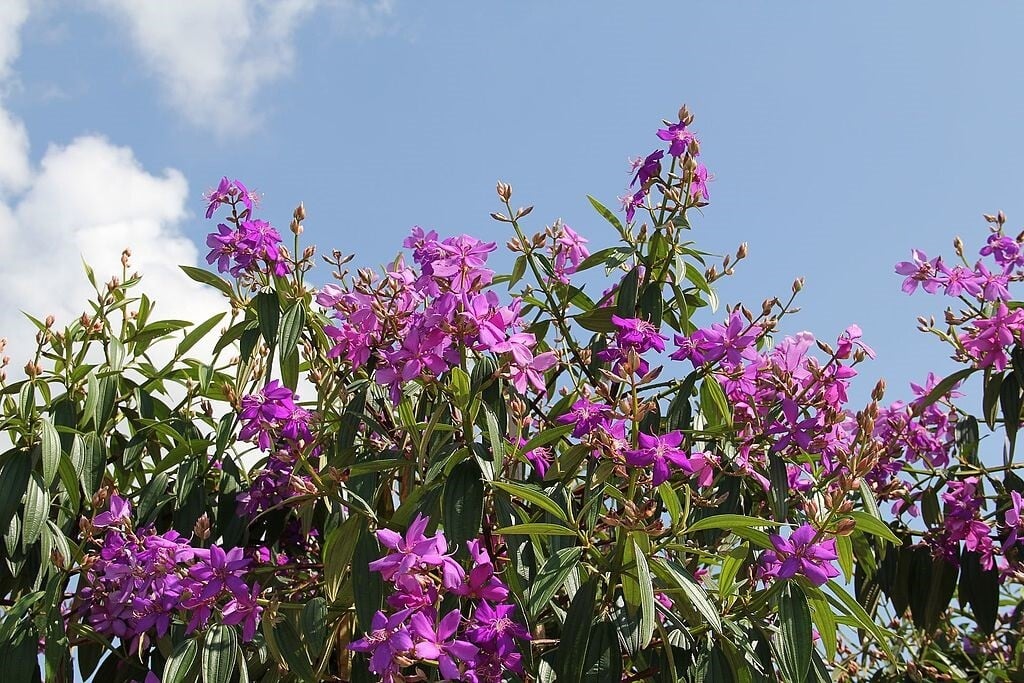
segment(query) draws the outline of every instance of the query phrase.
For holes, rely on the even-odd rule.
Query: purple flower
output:
[[[685,154],[690,143],[694,139],[694,135],[690,132],[686,130],[686,124],[682,122],[671,124],[666,129],[659,129],[656,134],[662,140],[670,142],[669,152],[670,156],[679,157]]]
[[[692,174],[690,186],[690,195],[694,198],[701,198],[707,202],[709,199],[709,192],[707,187],[707,183],[709,176],[707,168],[702,164],[697,164]]]
[[[222,623],[226,625],[242,624],[242,635],[243,641],[251,641],[254,637],[263,609],[258,603],[258,597],[260,593],[260,584],[255,584],[250,592],[239,594],[234,594],[231,600],[226,604],[221,612]]]
[[[521,656],[518,652],[516,640],[530,640],[529,634],[524,626],[512,618],[516,606],[509,604],[498,604],[494,606],[483,600],[475,609],[470,626],[465,632],[470,641],[483,651],[500,657],[504,666],[517,673],[522,673]]]
[[[664,155],[664,150],[656,150],[643,159],[631,183],[631,187],[638,184],[642,187],[646,186],[647,181],[661,173],[661,161]]]
[[[419,570],[456,564],[447,553],[447,542],[443,534],[439,532],[428,539],[424,534],[430,519],[419,513],[403,535],[389,529],[381,529],[376,532],[377,538],[382,545],[392,551],[384,557],[370,563],[369,567],[371,571],[379,572],[386,581],[393,581],[397,575],[405,575]]]
[[[941,280],[937,277],[939,258],[929,261],[927,256],[922,251],[916,249],[912,251],[912,261],[906,261],[895,264],[895,273],[906,276],[901,289],[908,294],[914,294],[919,284],[928,294],[935,293],[942,284]]]
[[[985,246],[980,249],[980,255],[985,256],[991,255],[997,264],[1007,272],[1024,264],[1024,257],[1021,253],[1020,246],[1015,239],[996,233],[989,235]]]
[[[403,610],[389,617],[379,610],[374,616],[368,631],[364,637],[349,644],[351,651],[370,653],[370,670],[380,676],[382,681],[402,680],[394,678],[404,664],[398,660],[412,654],[414,644],[405,622],[412,610]]]
[[[1015,309],[1011,312],[1004,303],[1000,302],[996,312],[991,318],[977,318],[959,339],[967,355],[973,359],[979,368],[993,367],[998,371],[1002,371],[1006,366],[1008,359],[1006,349],[1021,340],[1021,336],[1024,331],[1024,309]]]
[[[124,526],[130,522],[131,508],[130,504],[126,500],[115,494],[110,497],[108,510],[95,516],[92,522],[93,527],[99,529],[112,526]]]
[[[410,632],[417,641],[414,648],[415,655],[422,659],[437,661],[441,675],[447,680],[463,680],[464,672],[459,665],[459,660],[464,663],[473,661],[480,649],[469,642],[457,639],[456,633],[461,621],[461,612],[457,609],[450,612],[438,622],[432,610],[421,611],[413,614],[410,619]]]
[[[765,551],[761,559],[761,576],[767,578],[788,579],[799,574],[804,576],[816,586],[822,585],[830,579],[839,575],[839,571],[832,563],[838,559],[834,538],[815,543],[817,532],[811,524],[804,524],[791,533],[787,540],[776,534],[769,535],[775,550]]]
[[[567,413],[557,418],[557,423],[574,425],[572,435],[577,438],[581,437],[600,425],[611,410],[609,406],[593,402],[583,396],[575,402]]]
[[[309,426],[312,416],[309,412],[297,406],[294,401],[295,395],[291,389],[282,385],[277,379],[267,384],[260,393],[243,397],[240,418],[242,425],[238,438],[245,441],[255,438],[261,450],[268,451],[281,439],[292,445],[312,442],[312,436]]]
[[[688,469],[692,472],[690,462],[685,452],[679,448],[683,438],[682,432],[677,430],[661,436],[654,436],[642,433],[638,435],[639,449],[627,451],[625,455],[626,462],[631,465],[645,467],[653,465],[653,485],[658,486],[670,477],[669,463],[680,469]]]

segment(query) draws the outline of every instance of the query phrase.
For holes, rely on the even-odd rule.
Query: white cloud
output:
[[[212,129],[221,134],[246,133],[260,122],[260,108],[257,96],[262,87],[290,73],[295,63],[295,34],[301,23],[320,7],[328,7],[347,23],[364,27],[367,32],[379,32],[380,20],[391,13],[391,2],[387,0],[183,0],[147,2],[136,0],[98,0],[100,6],[126,27],[133,44],[149,68],[158,78],[172,104],[193,124]]]
[[[188,186],[181,172],[169,169],[155,175],[143,169],[130,149],[114,145],[100,136],[81,137],[64,146],[50,145],[36,169],[29,158],[29,138],[24,124],[9,113],[0,101],[0,244],[4,245],[0,270],[0,335],[9,338],[6,354],[12,358],[8,376],[18,377],[33,348],[34,329],[20,311],[39,317],[54,314],[60,327],[83,313],[92,292],[81,265],[84,257],[102,282],[121,273],[121,250],[132,249],[131,269],[144,275],[140,289],[156,302],[155,315],[162,318],[181,318],[198,322],[227,307],[219,295],[185,277],[177,264],[196,265],[200,258],[197,247],[179,229],[187,216]],[[0,0],[0,87],[13,79],[12,65],[18,54],[18,33],[27,16],[27,3]]]

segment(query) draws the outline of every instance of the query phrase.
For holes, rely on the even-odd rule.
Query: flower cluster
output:
[[[240,547],[226,550],[214,545],[209,548],[196,547],[173,530],[158,535],[152,528],[131,529],[130,504],[115,494],[111,498],[109,510],[96,516],[92,522],[92,529],[103,533],[97,550],[88,556],[82,578],[83,584],[75,610],[97,632],[129,643],[132,651],[147,647],[151,638],[166,636],[173,620],[184,622],[187,634],[213,623],[241,625],[243,641],[252,641],[262,610],[257,600],[261,586],[248,584],[245,578],[252,563]]]
[[[704,165],[696,160],[700,153],[700,142],[688,126],[692,123],[692,115],[684,108],[680,113],[680,121],[673,123],[666,122],[666,127],[657,130],[656,134],[659,139],[669,143],[668,153],[678,164],[677,173],[688,198],[698,206],[709,199],[708,187],[709,173]],[[643,207],[652,187],[665,181],[661,180],[662,164],[665,157],[665,150],[659,149],[631,162],[633,176],[628,193],[620,199],[627,221],[632,222],[637,209]]]
[[[283,276],[290,272],[290,266],[281,244],[282,240],[277,230],[267,221],[252,218],[256,197],[239,180],[229,180],[225,176],[217,188],[208,194],[207,218],[211,219],[221,205],[230,206],[231,215],[227,220],[231,225],[223,223],[217,224],[217,232],[208,234],[207,245],[211,250],[206,258],[209,264],[217,263],[218,271],[230,273],[234,277],[262,273]]]
[[[393,400],[399,403],[403,383],[437,377],[460,363],[460,347],[498,354],[513,386],[521,393],[530,389],[545,391],[544,373],[558,362],[553,351],[538,351],[535,336],[522,330],[518,300],[503,306],[494,292],[486,289],[494,275],[486,266],[487,255],[496,248],[493,243],[484,243],[466,235],[439,240],[437,233],[416,228],[403,244],[412,251],[417,270],[399,258],[381,281],[372,272],[361,271],[357,280],[348,288],[328,284],[318,295],[317,302],[332,310],[338,322],[325,330],[334,343],[329,355],[342,358],[353,369],[368,366],[379,384],[388,386]],[[566,247],[562,271],[566,273],[581,255],[578,237],[562,225],[563,238],[574,244]]]
[[[471,540],[468,545],[472,566],[468,573],[449,555],[446,537],[440,531],[430,538],[425,535],[429,519],[419,514],[403,535],[388,529],[379,530],[376,537],[389,553],[369,565],[396,590],[387,600],[392,613],[378,611],[363,638],[351,643],[350,649],[370,654],[370,669],[385,683],[404,681],[401,670],[418,662],[436,663],[444,680],[488,683],[501,681],[505,671],[524,673],[518,641],[530,639],[526,628],[514,619],[515,605],[504,603],[510,591],[496,574],[492,558],[480,542]],[[458,596],[472,604],[472,611],[466,618],[458,608],[442,614],[439,608],[446,595]]]

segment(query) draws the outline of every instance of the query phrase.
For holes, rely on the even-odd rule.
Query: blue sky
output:
[[[0,232],[13,247],[5,281],[26,280],[26,267],[69,273],[54,293],[17,287],[0,296],[0,322],[14,329],[14,308],[74,315],[79,248],[92,261],[116,254],[127,237],[172,314],[176,300],[201,311],[200,293],[178,287],[156,262],[168,254],[194,258],[209,226],[202,219],[202,193],[224,174],[239,177],[265,194],[263,215],[283,227],[299,199],[308,207],[307,237],[325,250],[336,246],[368,266],[390,258],[413,223],[505,241],[505,232],[489,219],[497,178],[513,183],[518,203],[535,205],[532,228],[560,217],[600,246],[613,236],[585,201],[589,192],[612,206],[628,181],[626,159],[654,149],[653,131],[685,101],[695,113],[705,161],[714,175],[711,205],[694,222],[698,245],[723,254],[748,241],[751,257],[721,289],[722,300],[755,306],[766,296],[787,294],[794,276],[806,276],[801,313],[786,330],[809,329],[828,342],[853,321],[880,354],[855,396],[865,399],[875,376],[887,376],[894,399],[930,369],[951,370],[944,348],[914,331],[916,314],[941,314],[942,300],[903,296],[891,267],[914,247],[947,254],[957,233],[975,250],[987,234],[980,214],[1004,209],[1014,229],[1024,223],[1019,29],[1024,9],[1008,2],[977,5],[926,2],[738,4],[531,2],[501,4],[310,0],[155,3],[109,0],[86,3],[10,0],[25,11],[0,10],[0,107],[31,142],[27,148],[0,128]]]

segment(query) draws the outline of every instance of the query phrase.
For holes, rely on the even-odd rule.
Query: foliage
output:
[[[299,244],[306,212],[300,204],[291,221],[292,249],[269,223],[255,217],[258,196],[227,177],[209,195],[207,217],[225,216],[207,242],[219,273],[185,267],[186,275],[221,292],[231,309],[200,323],[159,319],[124,254],[122,276],[100,285],[86,315],[64,327],[36,318],[38,347],[23,379],[2,384],[3,429],[11,445],[0,457],[1,596],[0,655],[9,679],[162,681],[631,681],[1024,680],[1021,602],[1024,486],[1014,459],[1024,383],[1024,314],[1008,287],[1023,277],[1022,238],[1004,235],[1005,217],[989,216],[990,234],[974,266],[957,239],[955,267],[917,252],[898,267],[907,290],[951,295],[962,311],[947,311],[944,327],[921,318],[922,329],[951,345],[964,370],[912,386],[913,400],[883,404],[884,383],[858,411],[847,398],[859,364],[875,355],[853,324],[830,345],[806,333],[775,339],[803,283],[751,310],[739,304],[721,312],[712,284],[748,256],[745,244],[718,264],[690,241],[692,215],[710,199],[691,114],[685,108],[656,135],[665,145],[635,162],[622,220],[594,198],[590,203],[619,237],[616,245],[590,252],[586,239],[562,222],[528,235],[529,208],[513,209],[511,187],[499,182],[497,222],[510,231],[511,272],[497,275],[486,264],[496,244],[414,228],[401,255],[381,272],[347,269],[351,256],[331,252],[332,283],[315,289],[307,282],[317,251]],[[954,404],[960,383],[976,373],[985,383],[977,418]]]

